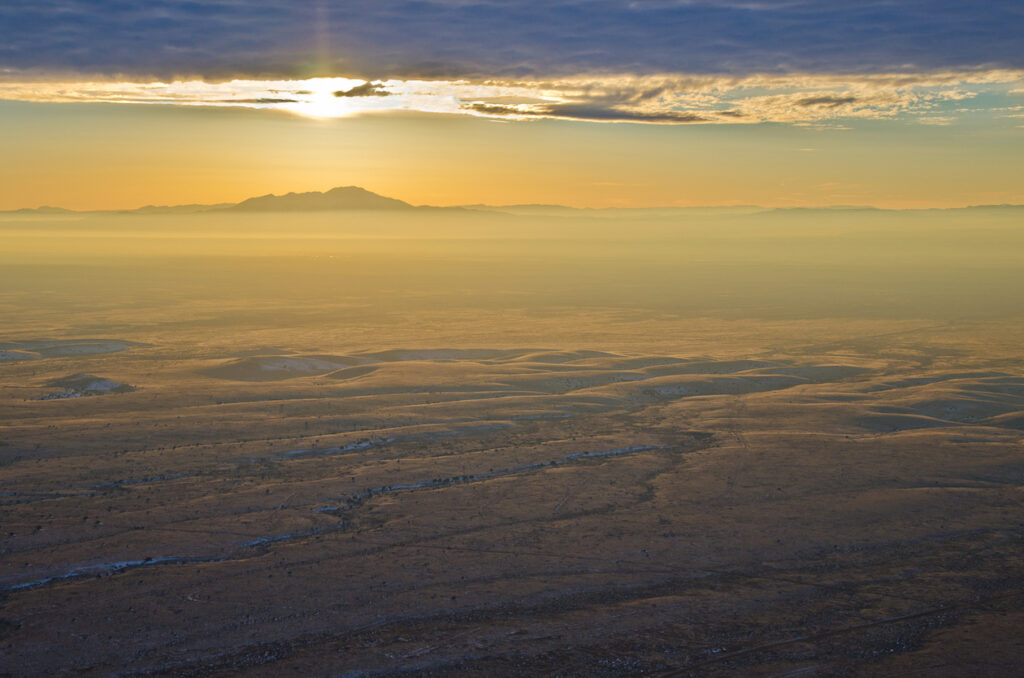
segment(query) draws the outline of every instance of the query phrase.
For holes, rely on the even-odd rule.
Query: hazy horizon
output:
[[[475,202],[467,202],[438,205],[409,203],[400,196],[382,194],[360,185],[343,186],[337,185],[324,188],[273,192],[260,195],[249,195],[236,201],[222,200],[210,203],[190,202],[171,204],[148,203],[140,205],[99,207],[87,209],[72,209],[61,205],[44,204],[3,209],[0,213],[54,209],[75,213],[102,212],[129,212],[147,208],[202,207],[220,208],[239,204],[255,197],[275,197],[312,194],[323,194],[337,188],[355,188],[367,191],[376,195],[405,202],[413,207],[466,208],[511,208],[544,207],[564,208],[583,211],[592,210],[688,210],[728,208],[777,209],[871,209],[895,211],[939,210],[992,207],[1021,207],[1024,203],[968,203],[957,205],[902,207],[886,207],[875,204],[790,204],[766,205],[739,203],[677,205],[661,204],[637,205],[628,207],[561,204],[557,203],[520,203],[494,204]],[[323,208],[322,211],[346,210],[359,208]]]

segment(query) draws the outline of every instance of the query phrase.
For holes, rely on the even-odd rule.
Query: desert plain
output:
[[[4,214],[0,227],[0,676],[1012,676],[1024,660],[1024,234],[1021,207],[905,211],[747,208],[583,211],[536,206],[498,209],[241,214]]]

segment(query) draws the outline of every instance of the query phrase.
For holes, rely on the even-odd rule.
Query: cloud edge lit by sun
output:
[[[928,73],[748,75],[744,76],[667,74],[657,75],[607,74],[568,78],[452,80],[400,79],[375,80],[341,77],[267,80],[247,79],[212,81],[131,82],[106,79],[78,80],[21,80],[11,71],[0,84],[0,99],[20,101],[175,105],[209,107],[236,107],[282,111],[311,118],[328,119],[392,112],[462,115],[516,121],[544,119],[661,124],[749,124],[754,123],[827,124],[856,119],[918,119],[925,124],[945,124],[963,114],[990,109],[1014,114],[1024,109],[1018,95],[1024,85],[1024,70],[995,69]],[[969,106],[980,94],[1003,99],[1002,106]]]

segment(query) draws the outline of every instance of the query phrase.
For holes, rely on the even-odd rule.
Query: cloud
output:
[[[1024,13],[1018,0],[987,0],[983,5],[956,0],[864,0],[857,2],[823,2],[819,0],[444,0],[360,0],[301,2],[286,0],[6,0],[0,4],[0,68],[45,73],[120,75],[133,80],[199,77],[206,79],[293,79],[344,74],[367,79],[428,79],[534,78],[617,72],[645,75],[670,72],[747,74],[758,72],[870,73],[979,68],[1024,68],[1019,36],[1024,34]]]
[[[340,90],[333,93],[334,97],[358,97],[377,96],[382,97],[391,95],[391,93],[382,87],[381,83],[375,83],[369,81],[346,90]]]
[[[287,80],[260,80],[140,82],[112,81],[0,81],[0,98],[26,101],[221,106],[282,110],[306,116],[327,118],[400,111],[472,116],[508,120],[550,119],[613,123],[681,124],[751,124],[764,122],[839,127],[853,120],[907,119],[929,124],[941,124],[974,114],[994,115],[1016,102],[1006,92],[1024,82],[1024,71],[974,70],[966,72],[947,72],[850,75],[795,74],[783,75],[759,74],[746,76],[661,74],[657,75],[614,74],[537,80],[529,79],[395,79],[371,81],[354,78],[318,78]]]
[[[259,97],[261,98],[247,99],[225,99],[220,101],[220,103],[242,105],[267,105],[291,103],[298,103],[297,99],[266,97]]]
[[[513,106],[490,104],[476,102],[461,105],[462,109],[483,115],[499,117],[506,116],[514,116],[518,117],[529,116],[535,116],[540,114],[527,109],[523,109]]]
[[[857,101],[856,97],[850,96],[841,97],[835,96],[817,96],[796,100],[795,105],[803,107],[816,107],[837,108],[845,105],[852,104]]]
[[[679,124],[683,123],[710,122],[711,119],[694,113],[680,112],[648,113],[604,107],[599,104],[551,104],[528,107],[522,107],[477,103],[462,104],[461,108],[488,117],[510,117],[519,119],[530,118],[549,118],[595,122],[629,122]]]

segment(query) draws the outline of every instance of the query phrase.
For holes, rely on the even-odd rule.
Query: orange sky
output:
[[[1024,201],[1024,130],[1010,118],[951,127],[926,125],[904,120],[868,120],[822,128],[771,123],[748,125],[656,125],[555,120],[505,121],[450,115],[398,113],[320,120],[274,111],[147,105],[0,102],[5,131],[0,144],[5,161],[0,168],[0,209],[53,205],[76,209],[130,208],[143,205],[230,202],[261,194],[328,189],[340,185],[356,185],[417,204],[555,203],[579,206],[719,205],[730,204],[793,205],[853,204],[892,207],[937,207]]]

